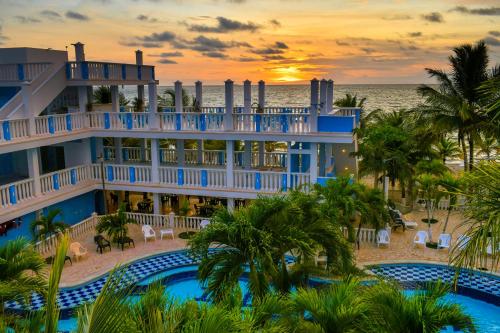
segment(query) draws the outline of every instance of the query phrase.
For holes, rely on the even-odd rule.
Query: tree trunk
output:
[[[474,141],[470,134],[468,138],[469,150],[469,171],[472,171],[474,163]]]
[[[451,212],[452,208],[451,203],[451,199],[450,202],[448,209],[447,214],[445,221],[445,223],[443,227],[443,234],[446,233],[446,230],[449,219]]]
[[[467,154],[467,151],[464,137],[462,136],[464,135],[459,135],[459,139],[462,149],[463,158],[464,164],[464,171],[468,171],[469,170]]]

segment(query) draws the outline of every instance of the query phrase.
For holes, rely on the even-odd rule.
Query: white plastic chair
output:
[[[147,225],[143,225],[142,228],[142,232],[144,236],[145,243],[146,243],[148,238],[154,238],[156,241],[156,234],[154,230],[153,230],[151,226]]]
[[[210,221],[205,219],[201,221],[200,224],[200,228],[203,229],[207,227],[210,223]]]
[[[387,230],[383,229],[382,229],[378,231],[377,236],[377,247],[379,247],[381,245],[386,245],[388,246],[390,242],[390,236]]]
[[[465,235],[459,235],[457,239],[457,246],[459,250],[464,250],[470,240],[470,237]]]
[[[427,231],[426,231],[420,230],[422,231],[418,231],[415,236],[413,241],[414,245],[414,246],[421,245],[426,246],[426,243],[429,237]]]
[[[70,244],[70,250],[73,254],[77,261],[79,258],[87,254],[88,252],[86,248],[82,246],[79,242],[74,242]]]
[[[451,246],[451,240],[452,238],[450,234],[440,234],[439,236],[437,248],[440,249],[447,249],[449,250]]]

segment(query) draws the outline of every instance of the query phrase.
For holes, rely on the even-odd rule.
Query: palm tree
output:
[[[465,244],[456,244],[452,250],[452,257],[451,262],[458,267],[474,268],[478,265],[485,268],[488,264],[491,270],[497,269],[500,259],[500,252],[497,245],[500,244],[500,164],[492,161],[480,163],[473,172],[463,175],[464,186],[456,192],[458,194],[464,196],[467,200],[466,208],[464,212],[466,219],[460,226],[466,230],[465,234],[470,240]],[[489,247],[492,255],[488,256],[487,251]]]
[[[366,100],[366,98],[361,98],[358,102],[357,95],[356,93],[354,96],[349,93],[346,93],[346,96],[335,101],[334,105],[340,107],[352,107],[352,108],[356,107],[361,108],[363,107]]]
[[[480,153],[486,155],[486,160],[491,160],[492,156],[496,156],[496,152],[499,148],[498,139],[496,138],[492,135],[487,135],[490,133],[486,133],[488,134],[481,135],[478,142],[479,148],[478,153]]]
[[[174,89],[167,89],[163,92],[166,97],[159,96],[159,103],[163,106],[170,106],[172,107],[176,105],[176,94]],[[199,103],[195,100],[197,99],[191,97],[183,87],[182,92],[182,102],[184,107],[188,106],[192,106],[196,107],[197,104],[199,107]]]
[[[439,184],[443,189],[443,193],[448,196],[449,204],[448,203],[447,213],[443,227],[442,232],[446,233],[448,223],[451,212],[457,203],[458,197],[457,193],[461,187],[462,183],[460,179],[449,172],[446,172],[439,180]]]
[[[110,214],[103,217],[96,226],[96,230],[99,234],[104,232],[111,238],[113,242],[117,242],[127,236],[128,230],[127,224],[137,224],[137,221],[133,219],[128,217],[126,213],[126,208],[124,203],[122,203],[115,214]]]
[[[46,265],[44,260],[28,241],[22,238],[17,238],[0,247],[0,315],[3,315],[3,309],[5,301],[22,298],[29,299],[34,292],[45,294],[47,290],[46,273]]]
[[[434,148],[438,156],[442,159],[443,163],[446,163],[447,158],[455,158],[460,156],[460,150],[458,144],[454,141],[449,139],[445,136],[444,136],[440,138],[440,139],[434,146]]]
[[[311,324],[308,328],[302,331],[336,333],[360,332],[364,328],[364,324],[369,324],[365,319],[365,313],[369,310],[367,305],[363,301],[362,296],[364,288],[357,279],[351,278],[341,283],[336,283],[325,289],[320,291],[316,289],[299,289],[296,294],[292,296],[292,301],[296,310],[303,316],[308,318]]]
[[[112,103],[111,88],[110,86],[99,86],[93,93],[93,97],[94,101],[100,104],[108,104]],[[128,105],[130,101],[126,99],[124,94],[121,91],[119,94],[119,104],[120,106],[124,106]]]
[[[436,131],[451,133],[456,132],[458,141],[462,148],[465,170],[471,170],[474,160],[474,143],[477,137],[478,128],[490,125],[486,121],[480,105],[480,95],[478,89],[483,82],[487,80],[488,53],[485,43],[481,41],[474,45],[466,44],[453,49],[454,54],[448,58],[452,69],[450,74],[440,70],[426,68],[430,76],[437,79],[439,84],[439,91],[424,84],[417,89],[426,100],[426,105],[421,108],[421,112],[429,118]],[[467,154],[466,140],[470,148]]]
[[[68,225],[61,221],[55,221],[56,217],[60,216],[62,214],[62,210],[58,208],[50,210],[46,215],[41,216],[40,219],[36,220],[31,223],[30,228],[32,235],[34,241],[42,241],[48,239],[48,238],[57,234],[62,233],[68,228]]]
[[[449,290],[447,286],[440,282],[430,285],[425,289],[416,291],[414,295],[408,296],[403,294],[398,286],[384,282],[380,282],[367,289],[364,295],[367,312],[366,314],[369,319],[365,326],[370,332],[405,333],[410,332],[433,333],[440,332],[445,326],[451,326],[464,332],[476,332],[475,326],[471,317],[465,313],[459,305],[446,302],[443,298]]]

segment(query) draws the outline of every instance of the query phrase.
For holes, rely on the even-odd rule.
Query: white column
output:
[[[153,193],[153,213],[157,215],[160,215],[161,213],[161,205],[160,194],[158,193]]]
[[[118,86],[114,85],[113,84],[110,88],[111,92],[112,110],[112,112],[119,112],[120,105],[119,102],[119,93]]]
[[[154,183],[159,183],[159,139],[151,139],[151,166],[152,173],[151,175],[153,184]]]
[[[121,138],[114,138],[115,154],[115,162],[118,164],[122,164],[123,162],[122,146],[122,142]]]
[[[196,81],[195,84],[195,93],[196,103],[199,108],[200,108],[200,112],[202,112],[203,103],[202,82],[200,81]],[[204,163],[203,146],[203,140],[198,140],[197,143],[197,156],[198,164],[202,164]]]
[[[251,81],[245,80],[243,83],[244,106],[244,110],[243,112],[247,114],[251,113]],[[244,142],[244,148],[243,163],[244,169],[251,169],[252,165],[252,152],[251,150],[252,146],[252,142],[248,140]]]
[[[159,119],[157,116],[158,101],[157,100],[157,86],[155,81],[154,80],[148,83],[148,96],[149,106],[148,110],[149,114],[149,127],[152,129],[159,129]]]
[[[319,82],[315,77],[311,82],[311,103],[310,110],[311,132],[317,132],[318,107],[318,92]]]
[[[78,89],[79,109],[79,111],[83,113],[87,111],[87,104],[89,103],[88,98],[88,94],[87,87],[85,86],[79,86]]]
[[[265,105],[265,82],[261,79],[258,84],[258,102],[259,106],[263,109]],[[260,167],[264,166],[265,162],[265,142],[263,141],[259,141],[258,144],[258,149],[259,153],[258,157],[259,165]]]
[[[181,167],[185,165],[185,149],[184,140],[177,139],[176,142],[177,158],[178,166]]]
[[[233,179],[234,179],[233,175],[234,161],[234,141],[230,140],[226,140],[226,182],[227,188],[233,188],[233,183],[234,185]]]
[[[333,110],[334,92],[334,81],[330,79],[330,80],[327,81],[327,96],[326,100],[327,108],[326,112],[329,113]]]
[[[76,62],[80,62],[85,61],[84,44],[80,43],[82,42],[78,42],[74,44],[73,44],[75,51],[75,60]]]
[[[32,88],[27,82],[22,85],[21,89],[22,99],[24,110],[23,108],[25,118],[28,118],[28,126],[29,124],[28,131],[30,136],[36,135],[36,126],[35,122],[36,110],[33,110],[32,97]]]
[[[182,82],[178,81],[177,80],[174,84],[175,96],[175,107],[176,113],[182,115],[183,111],[182,88]],[[180,139],[176,139],[176,145],[178,161],[178,166],[184,166],[185,162],[184,140]]]
[[[38,148],[30,148],[32,149],[27,149],[27,155],[28,165],[29,177],[33,179],[34,181],[34,195],[38,197],[41,193],[40,172],[39,161],[39,157]]]
[[[291,186],[291,146],[291,142],[287,142],[287,161],[286,165],[287,181],[287,187],[290,188]]]
[[[233,129],[233,118],[234,96],[234,83],[233,81],[229,79],[225,81],[225,110],[224,121],[225,131],[232,131]]]
[[[311,143],[310,146],[310,180],[311,184],[315,184],[317,183],[318,173],[318,147],[317,143]]]
[[[383,189],[384,191],[384,198],[386,202],[388,200],[389,190],[389,177],[385,176],[387,177],[384,177],[384,185],[383,183],[384,187]]]
[[[143,64],[143,53],[141,50],[137,50],[135,51],[136,55],[136,63],[138,66],[142,66]],[[137,86],[138,90],[138,99],[143,101],[144,104],[144,85],[139,85]]]
[[[333,165],[334,161],[333,149],[333,145],[329,143],[327,144],[325,144],[325,177],[326,175],[326,170],[331,169]]]
[[[323,115],[327,113],[327,81],[326,79],[322,79],[320,82],[320,111],[321,115]]]
[[[319,170],[318,174],[322,177],[325,176],[326,160],[326,144],[324,143],[319,143]]]
[[[232,212],[233,210],[234,212],[235,206],[235,199],[233,198],[227,198],[227,207],[228,211]]]

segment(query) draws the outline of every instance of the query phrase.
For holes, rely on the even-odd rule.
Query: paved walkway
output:
[[[114,246],[111,252],[107,251],[102,254],[96,252],[92,234],[82,239],[78,239],[89,251],[89,255],[72,265],[66,264],[61,281],[62,287],[76,285],[88,281],[107,272],[117,265],[129,262],[158,253],[177,250],[186,248],[186,241],[178,238],[177,233],[184,230],[176,230],[176,236],[173,240],[169,238],[159,239],[159,230],[157,230],[157,241],[149,240],[145,245],[139,225],[130,225],[129,230],[130,235],[135,241],[136,248],[127,248],[123,251]],[[427,230],[427,225],[419,221],[425,217],[425,212],[416,211],[407,215],[407,218],[418,222],[419,226],[415,230],[397,231],[392,233],[390,246],[378,248],[375,244],[363,244],[360,250],[355,252],[358,265],[362,265],[374,263],[401,261],[407,262],[422,261],[448,263],[448,250],[437,250],[413,246],[413,239],[417,230]],[[452,212],[447,231],[452,233],[453,241],[463,232],[458,226],[464,217],[458,212]],[[432,226],[433,238],[435,242],[442,230],[446,211],[440,211],[436,213],[436,217],[440,222]]]

